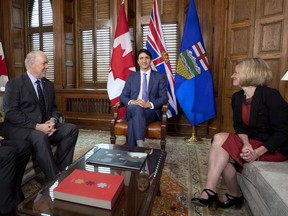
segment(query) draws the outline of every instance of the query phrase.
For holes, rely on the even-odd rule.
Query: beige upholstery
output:
[[[243,171],[239,176],[239,183],[243,194],[251,211],[254,216],[276,216],[284,216],[288,215],[288,172],[287,174],[288,166],[288,161],[278,162],[256,161],[250,163],[245,163]]]

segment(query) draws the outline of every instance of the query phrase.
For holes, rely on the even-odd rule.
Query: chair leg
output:
[[[110,142],[111,144],[115,144],[116,142],[116,136],[113,137],[112,135],[110,138]]]
[[[157,192],[157,196],[161,196],[160,183],[159,183]]]
[[[162,140],[161,138],[160,145],[162,150],[165,150],[166,146],[166,140]]]

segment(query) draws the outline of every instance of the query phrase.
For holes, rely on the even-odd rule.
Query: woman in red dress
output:
[[[222,132],[214,135],[209,155],[207,181],[206,185],[199,197],[193,197],[191,201],[194,205],[205,207],[205,206],[212,207],[228,208],[233,206],[241,208],[244,200],[237,181],[237,172],[241,172],[244,163],[249,163],[257,160],[262,161],[272,161],[276,162],[281,161],[288,160],[288,105],[277,90],[272,88],[267,87],[267,83],[272,77],[272,73],[266,62],[259,58],[247,58],[239,61],[232,76],[233,85],[241,87],[241,90],[232,95],[232,103],[234,127],[235,133],[230,133]],[[219,202],[216,186],[221,175],[227,186],[228,191]]]

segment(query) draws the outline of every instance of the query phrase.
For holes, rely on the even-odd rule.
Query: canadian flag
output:
[[[7,71],[6,62],[3,49],[2,44],[0,41],[0,91],[5,91],[5,86],[8,80],[8,75]]]
[[[129,32],[126,16],[124,4],[124,0],[123,0],[120,7],[114,39],[113,49],[111,59],[110,67],[110,71],[108,77],[107,86],[108,94],[112,107],[119,101],[119,97],[123,89],[129,74],[135,72],[135,66]],[[121,119],[125,114],[125,109],[123,106],[118,112],[118,119]]]

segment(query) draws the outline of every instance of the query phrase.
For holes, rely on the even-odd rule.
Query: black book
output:
[[[92,164],[121,168],[128,169],[136,170],[140,171],[147,158],[147,153],[143,152],[134,152],[122,150],[118,150],[110,149],[99,148],[95,153],[86,160],[87,163]]]

